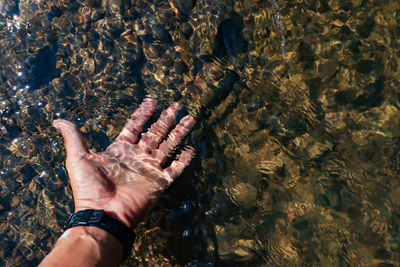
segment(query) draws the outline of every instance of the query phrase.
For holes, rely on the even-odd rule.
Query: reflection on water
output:
[[[133,111],[146,93],[156,93],[161,103],[159,111],[173,101],[179,101],[200,121],[190,137],[198,155],[191,167],[166,193],[144,223],[138,227],[134,252],[124,266],[138,265],[311,266],[396,266],[400,264],[399,140],[400,132],[400,72],[400,3],[395,0],[346,1],[304,0],[299,1],[259,0],[196,0],[145,1],[113,0],[67,1],[0,0],[0,155],[0,266],[35,266],[52,247],[72,206],[67,174],[63,166],[64,155],[61,137],[50,125],[54,118],[62,117],[76,122],[95,150],[104,150],[117,135],[129,113]]]

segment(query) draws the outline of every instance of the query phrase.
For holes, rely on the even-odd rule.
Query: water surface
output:
[[[399,179],[400,93],[400,2],[396,0],[301,0],[293,1],[271,0],[172,0],[166,1],[92,0],[82,1],[0,0],[0,266],[36,266],[49,251],[62,232],[61,227],[72,210],[72,197],[64,164],[65,155],[61,137],[51,125],[52,120],[61,117],[76,122],[95,151],[104,150],[115,138],[129,115],[149,92],[156,94],[160,103],[158,113],[174,101],[179,101],[199,122],[187,141],[196,147],[197,157],[186,171],[166,192],[145,222],[136,229],[137,237],[132,255],[124,266],[186,265],[191,266],[400,266],[400,183]]]

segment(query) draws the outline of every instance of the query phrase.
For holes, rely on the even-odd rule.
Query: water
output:
[[[0,2],[0,174],[0,266],[36,266],[53,245],[67,216],[73,209],[67,175],[63,163],[65,156],[61,137],[51,125],[53,119],[61,117],[76,122],[95,151],[104,150],[117,135],[127,117],[138,105],[147,93],[156,93],[160,103],[159,112],[175,100],[183,103],[188,113],[195,115],[199,122],[188,140],[197,148],[197,157],[183,175],[166,192],[145,222],[138,227],[134,251],[125,265],[252,266],[398,266],[400,262],[399,142],[400,130],[399,94],[400,30],[400,2],[393,0],[369,0],[227,1],[192,0],[148,1],[107,0],[73,1],[4,1]]]

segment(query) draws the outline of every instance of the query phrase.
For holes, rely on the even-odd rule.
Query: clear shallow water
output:
[[[51,248],[61,231],[61,226],[72,209],[71,195],[63,163],[64,155],[61,137],[50,125],[53,118],[62,117],[76,122],[96,150],[105,149],[118,133],[127,117],[147,93],[155,93],[161,102],[159,111],[173,101],[179,101],[200,121],[188,140],[197,148],[198,156],[184,175],[169,188],[147,220],[138,227],[134,252],[126,265],[314,266],[398,266],[400,253],[399,152],[400,119],[399,104],[399,63],[400,5],[398,1],[307,1],[177,1],[92,1],[0,1],[0,158],[0,266],[35,266]]]

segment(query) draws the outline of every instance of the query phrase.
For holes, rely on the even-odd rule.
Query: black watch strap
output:
[[[74,213],[70,215],[67,222],[62,229],[66,230],[73,227],[80,226],[94,226],[102,229],[112,234],[123,245],[124,251],[123,261],[129,256],[135,239],[135,234],[133,230],[118,220],[110,216],[106,215],[104,210],[100,210],[86,209]]]

